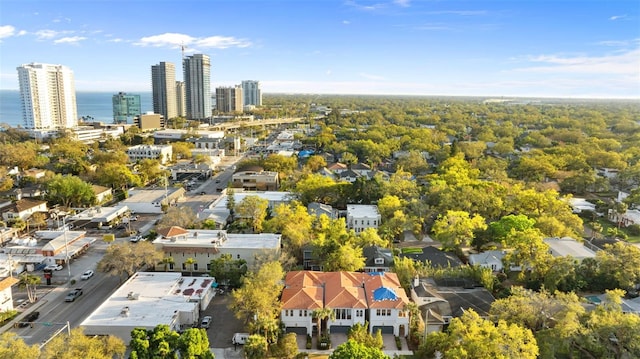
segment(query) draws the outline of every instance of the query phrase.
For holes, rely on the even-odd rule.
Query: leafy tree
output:
[[[241,285],[243,276],[247,273],[247,264],[245,260],[241,259],[236,259],[234,260],[231,254],[222,254],[219,258],[211,260],[211,269],[210,274],[220,283],[224,283],[228,282],[230,287],[236,288]]]
[[[459,318],[452,319],[446,332],[435,332],[428,335],[426,341],[420,348],[421,358],[425,355],[432,356],[435,352],[439,352],[446,358],[466,358],[470,359],[477,358],[501,358],[505,359],[512,358],[537,358],[539,351],[536,339],[530,329],[526,329],[516,324],[508,324],[500,319],[497,324],[482,318],[470,308]]]
[[[40,351],[37,345],[28,346],[24,341],[24,340],[15,333],[8,331],[0,334],[0,358],[5,359],[29,359],[38,358]]]
[[[254,233],[261,233],[262,231],[263,223],[267,215],[268,204],[268,200],[262,198],[254,195],[244,197],[241,202],[236,205],[235,210],[236,216],[240,218],[241,220],[246,221],[251,224]]]
[[[384,349],[384,344],[380,328],[376,331],[375,336],[369,333],[368,327],[368,323],[363,324],[358,323],[354,324],[348,331],[348,339],[353,340],[366,346],[373,348]]]
[[[41,277],[38,275],[31,274],[27,272],[23,272],[19,277],[20,283],[19,281],[19,286],[26,289],[28,297],[30,303],[34,303],[37,299],[36,294],[37,285],[41,284]]]
[[[328,254],[323,261],[323,267],[325,271],[358,271],[364,268],[365,263],[365,259],[362,253],[362,248],[355,246],[349,242],[339,246],[329,253]]]
[[[100,359],[125,358],[126,346],[119,338],[112,336],[93,337],[84,335],[83,328],[76,328],[71,331],[71,336],[62,335],[58,335],[45,346],[40,357],[45,358],[73,359],[78,358],[91,358]]]
[[[182,206],[178,207],[169,207],[166,213],[161,219],[157,226],[159,228],[177,226],[183,228],[194,228],[196,224],[195,220],[197,217],[191,208],[186,206]]]
[[[606,245],[605,249],[596,253],[596,261],[598,262],[599,272],[603,277],[605,282],[609,284],[608,288],[611,289],[615,288],[630,289],[640,281],[640,249],[632,245],[623,242],[619,242],[612,245]]]
[[[536,222],[535,220],[529,218],[525,215],[520,214],[516,215],[511,214],[511,215],[504,216],[498,221],[490,223],[488,227],[488,230],[496,242],[504,242],[508,236],[514,236],[515,233],[527,230],[533,228]]]
[[[321,169],[327,166],[327,165],[326,161],[324,157],[319,155],[313,155],[308,158],[304,166],[304,170],[310,172],[316,172]]]
[[[439,217],[434,224],[432,230],[437,240],[441,242],[444,248],[459,251],[462,246],[468,246],[474,238],[474,232],[480,229],[484,230],[487,226],[483,218],[477,214],[471,217],[469,213],[462,211],[447,211],[446,215]]]
[[[281,176],[285,176],[291,174],[298,166],[297,157],[290,157],[274,154],[268,156],[261,162],[262,166],[265,170],[270,171],[278,172]]]
[[[274,357],[282,359],[293,359],[297,357],[298,353],[298,347],[296,335],[295,333],[287,333],[279,339],[278,344],[269,348],[271,353]]]
[[[322,324],[325,320],[330,319],[335,319],[335,311],[331,308],[327,307],[323,307],[315,310],[311,314],[312,318],[314,318],[317,322],[318,337],[319,337],[326,332],[327,328],[323,328]]]
[[[169,256],[170,257],[165,257],[158,263],[164,265],[164,271],[167,271],[170,265],[175,264],[175,262],[174,258]]]
[[[141,159],[137,165],[140,178],[142,183],[153,183],[166,176],[168,172],[161,168],[160,161],[156,159]]]
[[[67,208],[72,207],[77,207],[90,206],[94,204],[96,199],[95,193],[91,185],[78,177],[69,175],[63,176],[58,174],[47,182],[47,199],[53,204],[59,204]]]
[[[206,330],[201,328],[190,328],[183,332],[177,340],[177,347],[181,358],[188,359],[214,359],[214,355],[210,352],[208,338]]]
[[[110,245],[107,249],[105,254],[98,263],[97,270],[112,276],[117,276],[122,280],[128,278],[141,268],[161,262],[163,258],[163,253],[156,249],[152,243],[145,241],[133,244],[131,243],[117,243]]]
[[[294,201],[288,204],[282,204],[276,207],[272,218],[264,224],[267,232],[278,233],[282,233],[283,247],[288,249],[290,253],[301,259],[302,251],[302,247],[310,242],[312,234],[312,225],[314,217],[307,212],[307,208],[297,201]]]
[[[282,281],[284,274],[282,267],[279,262],[270,262],[265,264],[255,272],[248,272],[244,279],[242,286],[238,289],[232,292],[232,300],[229,307],[234,313],[237,318],[243,320],[247,323],[255,319],[265,318],[275,320],[278,316],[280,312],[279,297],[283,288]]]
[[[188,257],[184,262],[185,265],[188,266],[190,272],[190,276],[193,276],[193,264],[198,262],[193,258],[191,257]]]
[[[14,183],[13,178],[8,175],[7,172],[6,168],[4,166],[0,166],[0,192],[7,191],[11,189],[13,187]]]
[[[175,142],[171,144],[172,146],[172,154],[173,158],[171,159],[174,161],[182,159],[189,159],[192,157],[191,150],[196,146],[192,143],[184,142]]]
[[[95,180],[101,185],[122,190],[129,186],[137,186],[141,184],[140,178],[136,175],[132,173],[130,169],[124,164],[120,163],[108,163],[96,169]]]
[[[389,359],[389,356],[385,355],[381,349],[373,347],[369,347],[350,338],[348,341],[340,345],[333,351],[329,357],[331,359]]]
[[[267,339],[261,335],[253,334],[255,335],[250,335],[247,339],[243,349],[246,359],[262,359],[268,357],[268,346]]]
[[[0,143],[0,163],[6,166],[17,166],[20,170],[25,170],[38,165],[38,152],[37,150],[38,146],[33,141],[26,141],[28,142],[8,143]]]

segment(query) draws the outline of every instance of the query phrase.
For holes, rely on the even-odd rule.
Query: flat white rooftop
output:
[[[224,230],[187,230],[189,234],[172,239],[160,237],[153,241],[154,244],[161,244],[167,247],[182,247],[186,246],[195,247],[210,247],[215,246],[219,248],[232,249],[270,249],[279,248],[281,235],[269,233],[251,234],[226,233]]]
[[[572,238],[568,237],[564,237],[562,238],[545,238],[544,241],[551,249],[556,256],[570,256],[576,259],[591,258],[595,257],[595,252],[594,252]]]
[[[351,217],[362,218],[376,218],[380,216],[377,206],[373,205],[363,205],[347,204],[347,215]]]
[[[82,322],[81,326],[102,327],[114,326],[119,327],[154,327],[160,324],[166,324],[171,327],[176,321],[175,315],[179,312],[193,312],[198,310],[198,301],[191,301],[200,297],[205,291],[209,290],[214,280],[210,277],[182,277],[180,273],[164,272],[137,272],[108,298],[86,319]]]

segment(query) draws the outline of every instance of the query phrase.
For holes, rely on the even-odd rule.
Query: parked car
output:
[[[232,338],[232,344],[237,345],[235,344],[243,345],[245,344],[247,339],[249,336],[249,334],[247,333],[235,333]]]
[[[31,322],[33,322],[37,320],[39,316],[39,312],[35,311],[30,313],[25,317],[24,316],[23,321],[19,322],[18,325],[20,327],[24,327],[29,326]]]
[[[144,239],[143,238],[142,235],[137,235],[135,236],[130,238],[130,242],[134,242],[135,243],[140,241]]]
[[[52,270],[58,271],[63,269],[63,266],[59,264],[54,264],[52,265],[48,265],[43,269],[48,270],[54,271]]]
[[[93,276],[94,275],[94,271],[92,270],[86,270],[81,276],[81,280],[87,280]]]
[[[208,329],[210,326],[212,319],[212,317],[210,316],[204,316],[200,324],[200,327],[203,328]]]
[[[200,195],[204,195],[207,193],[205,191],[201,191],[200,194]]]
[[[75,301],[75,299],[79,297],[83,294],[83,290],[80,288],[76,288],[69,292],[65,298],[66,303],[67,302],[71,302]]]

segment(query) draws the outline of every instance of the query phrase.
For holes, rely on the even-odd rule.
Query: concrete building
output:
[[[156,130],[163,129],[165,126],[164,116],[160,114],[146,113],[147,114],[142,114],[134,118],[133,121],[134,125],[141,129],[143,131]]]
[[[127,153],[129,157],[129,161],[136,162],[142,159],[158,159],[161,164],[166,164],[172,160],[172,154],[173,154],[171,145],[137,145],[128,148]]]
[[[268,171],[264,171],[261,167],[255,166],[245,167],[240,169],[232,175],[231,186],[235,188],[241,188],[245,190],[272,191],[279,189],[279,176],[278,172]]]
[[[134,94],[127,94],[124,92],[119,92],[118,94],[114,94],[112,98],[112,102],[114,123],[131,123],[134,117],[141,115],[141,99],[140,95]]]
[[[0,279],[0,312],[6,312],[10,311],[14,309],[13,303],[12,290],[12,286],[18,283],[19,279],[11,276],[4,278]]]
[[[234,189],[233,197],[236,204],[239,203],[248,196],[257,196],[263,199],[266,199],[268,203],[268,209],[273,213],[274,209],[281,204],[288,204],[293,198],[292,192],[264,191],[248,191],[236,190]],[[230,218],[230,213],[227,207],[228,199],[228,195],[225,190],[219,198],[198,214],[198,218],[202,220],[207,219],[212,219],[221,226],[226,225]]]
[[[376,205],[365,205],[347,204],[346,222],[347,228],[353,230],[357,233],[359,233],[368,228],[372,228],[377,229],[380,224],[381,216]]]
[[[229,254],[234,259],[243,259],[250,266],[256,263],[256,256],[264,254],[272,255],[274,259],[279,257],[281,249],[281,235],[269,233],[251,234],[227,233],[223,230],[187,230],[176,226],[158,229],[158,238],[153,241],[156,248],[164,253],[166,257],[174,258],[174,263],[168,265],[166,270],[171,271],[202,273],[209,273],[211,269],[211,260],[217,259],[224,254]],[[165,270],[164,264],[156,264],[156,270]],[[190,258],[196,261],[191,264],[185,262]]]
[[[92,143],[96,141],[103,141],[108,138],[117,138],[124,133],[124,129],[122,126],[110,125],[103,125],[100,123],[94,123],[93,125],[81,126],[76,127],[71,130],[71,136],[78,141],[85,143]]]
[[[262,106],[262,97],[261,86],[259,81],[249,80],[243,80],[241,84],[243,96],[243,106]]]
[[[161,324],[167,325],[172,330],[180,332],[185,329],[195,326],[199,321],[199,312],[207,307],[214,295],[212,285],[215,279],[211,277],[184,277],[179,273],[151,272],[137,272],[123,284],[92,313],[80,324],[86,335],[112,335],[121,339],[127,344],[131,339],[131,331],[135,328],[144,328],[150,330]]]
[[[544,241],[550,248],[549,253],[555,257],[561,257],[570,256],[577,261],[581,261],[586,258],[594,258],[596,253],[586,247],[581,243],[572,238],[568,237],[556,238],[558,237],[552,237],[550,238],[545,238]]]
[[[76,127],[78,123],[75,88],[73,72],[67,66],[38,63],[32,63],[23,65],[17,68],[19,80],[21,105],[25,129],[39,131],[50,131]]]
[[[194,133],[187,130],[179,129],[166,129],[164,130],[154,132],[154,139],[158,142],[183,141],[187,137]],[[200,139],[220,139],[224,138],[224,131],[216,131],[198,130],[196,132]]]
[[[186,93],[186,110],[187,118],[191,120],[201,120],[211,118],[212,112],[210,80],[211,80],[210,69],[211,65],[209,56],[202,54],[194,54],[183,59],[183,68]]]
[[[243,111],[243,89],[239,85],[234,87],[220,87],[216,88],[216,111],[219,113],[226,113],[239,112]]]
[[[177,109],[177,115],[181,117],[186,117],[186,92],[185,83],[182,81],[176,81],[176,87]]]
[[[153,109],[154,113],[161,114],[166,121],[177,116],[177,99],[176,92],[175,69],[175,65],[170,62],[161,62],[158,64],[151,67],[152,77],[152,89]]]

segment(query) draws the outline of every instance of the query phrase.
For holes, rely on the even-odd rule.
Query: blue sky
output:
[[[509,1],[385,0],[201,0],[109,0],[59,1],[3,0],[0,4],[0,89],[18,89],[16,66],[32,62],[62,64],[74,70],[77,91],[151,91],[150,66],[162,61],[174,62],[181,80],[181,46],[186,45],[185,54],[204,53],[212,57],[212,87],[236,85],[243,80],[260,80],[265,93],[409,94],[424,95],[566,97],[575,98],[640,98],[640,6],[636,0]]]

